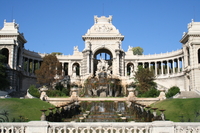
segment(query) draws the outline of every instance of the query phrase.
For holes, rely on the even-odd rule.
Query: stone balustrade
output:
[[[200,123],[198,122],[187,122],[181,123],[177,122],[165,121],[143,122],[113,122],[107,123],[109,122],[102,123],[96,122],[92,123],[80,122],[63,122],[55,123],[57,122],[37,121],[32,121],[25,123],[26,122],[20,123],[13,122],[7,123],[0,123],[0,133],[188,133],[199,133],[200,131]]]

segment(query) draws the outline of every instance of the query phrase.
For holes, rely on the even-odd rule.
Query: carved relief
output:
[[[99,26],[95,26],[94,29],[95,31],[100,32],[109,32],[114,29],[110,26],[100,25]]]

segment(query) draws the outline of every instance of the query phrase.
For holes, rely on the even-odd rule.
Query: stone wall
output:
[[[161,85],[169,89],[170,87],[174,86],[178,86],[180,89],[180,91],[185,91],[184,82],[184,76],[172,77],[169,76],[168,78],[158,78],[154,81],[159,85]]]
[[[29,87],[30,85],[34,85],[38,86],[37,81],[35,77],[29,77],[25,76],[24,78],[23,76],[22,82],[22,86],[21,90],[24,91],[26,91]]]

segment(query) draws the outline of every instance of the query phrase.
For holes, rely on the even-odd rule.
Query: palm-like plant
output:
[[[0,113],[0,121],[3,122],[9,122],[9,120],[8,115],[9,115],[8,111],[4,110],[4,111]]]

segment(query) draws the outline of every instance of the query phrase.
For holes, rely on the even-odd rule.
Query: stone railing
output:
[[[14,122],[10,123],[0,123],[0,133],[199,133],[200,131],[200,123],[194,122],[196,123],[190,122],[186,122],[182,123],[167,121],[142,122],[112,122],[108,123],[108,122],[101,123],[97,122],[90,123],[82,122],[59,122],[59,123],[43,121],[30,121],[32,122],[22,123],[18,123]]]

